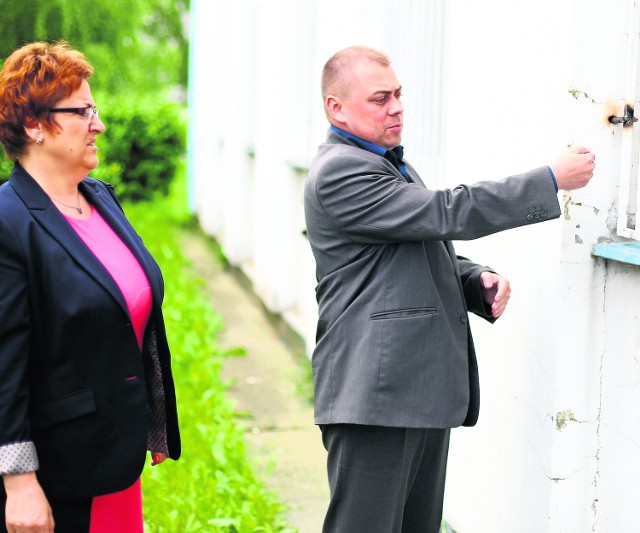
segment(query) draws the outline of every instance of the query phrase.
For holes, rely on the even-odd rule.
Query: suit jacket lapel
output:
[[[456,253],[451,242],[447,241],[441,241],[442,245],[445,249],[446,254],[448,255],[453,267],[461,294],[464,294]],[[344,144],[353,146],[365,150],[355,142],[329,130],[327,141],[329,143]],[[414,168],[405,160],[405,164],[410,178],[413,182],[412,185],[416,185],[425,188],[427,188]],[[386,162],[393,172],[400,180],[405,181],[400,171],[380,155],[380,157]]]
[[[11,175],[10,184],[24,203],[32,216],[42,228],[46,232],[63,248],[71,255],[78,264],[82,268],[90,275],[113,297],[128,316],[128,309],[121,291],[109,273],[88,248],[42,189],[24,169],[17,165]],[[88,200],[96,207],[96,200],[100,205],[98,210],[113,228],[113,216],[104,216],[103,200],[91,192],[87,192]],[[156,285],[155,275],[149,278],[153,290]],[[131,249],[130,239],[123,239]],[[140,254],[133,251],[137,258]],[[123,236],[114,228],[119,236]],[[147,268],[143,267],[148,276]],[[84,187],[82,192],[86,193]]]
[[[149,253],[138,234],[131,225],[120,208],[115,202],[103,183],[90,179],[85,179],[80,185],[81,191],[98,211],[109,225],[131,251],[144,271],[152,291],[154,304],[161,305],[163,287],[159,270],[155,261]]]

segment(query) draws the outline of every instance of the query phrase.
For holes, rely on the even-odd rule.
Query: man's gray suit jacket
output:
[[[548,166],[495,182],[480,182],[447,190],[428,191],[413,168],[406,164],[412,183],[408,183],[390,162],[330,130],[312,163],[305,186],[305,213],[308,236],[316,262],[317,287],[316,292],[319,310],[316,344],[312,359],[316,424],[350,423],[394,427],[445,428],[476,424],[479,410],[479,387],[477,365],[467,314],[468,310],[492,321],[490,309],[484,301],[479,274],[490,269],[456,256],[450,240],[469,240],[512,228],[556,218],[561,214],[556,189]]]

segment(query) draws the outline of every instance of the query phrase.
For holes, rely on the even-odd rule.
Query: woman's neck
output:
[[[91,206],[78,188],[79,183],[83,180],[86,174],[82,172],[70,172],[66,173],[55,165],[49,166],[43,163],[41,159],[35,160],[29,157],[20,157],[19,162],[26,172],[35,180],[59,211],[70,218],[87,219],[91,216]]]
[[[36,158],[28,156],[19,157],[19,163],[50,197],[55,197],[66,203],[76,201],[78,193],[78,185],[86,176],[86,172],[83,168],[72,171],[68,169],[60,168],[59,164],[49,163],[41,158]]]

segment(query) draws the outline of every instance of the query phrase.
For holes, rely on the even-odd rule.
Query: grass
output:
[[[271,533],[294,533],[298,531],[285,525],[282,515],[285,508],[254,473],[246,453],[243,431],[235,422],[239,415],[225,395],[225,386],[219,377],[223,358],[240,356],[243,349],[222,350],[215,340],[223,324],[223,316],[212,309],[201,294],[202,280],[195,279],[188,272],[189,263],[180,248],[179,233],[187,226],[199,232],[186,208],[183,181],[177,180],[169,198],[159,198],[153,202],[125,205],[127,215],[162,269],[165,280],[165,301],[163,307],[169,340],[172,350],[173,373],[176,384],[183,450],[182,458],[176,462],[169,460],[153,469],[148,462],[142,477],[145,527],[146,533],[189,533],[193,532],[230,533],[260,532]],[[311,367],[307,360],[301,360],[297,377],[298,393],[308,401],[312,402]],[[212,248],[212,259],[224,262],[225,258],[220,248]],[[443,520],[441,533],[455,533]]]
[[[210,307],[201,294],[203,282],[188,274],[188,261],[180,250],[179,230],[192,223],[179,180],[169,198],[158,199],[151,203],[124,205],[127,215],[162,269],[165,280],[165,301],[163,307],[172,356],[173,372],[176,384],[183,450],[183,456],[176,462],[169,460],[153,468],[147,465],[142,476],[145,529],[148,533],[233,532],[295,532],[287,527],[282,516],[284,507],[256,476],[247,457],[243,431],[236,425],[233,404],[225,397],[225,387],[220,378],[221,363],[226,356],[237,356],[237,350],[227,353],[217,345],[216,338],[224,319]]]

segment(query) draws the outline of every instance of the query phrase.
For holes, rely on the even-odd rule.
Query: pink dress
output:
[[[141,348],[145,329],[151,312],[152,304],[151,289],[145,274],[134,255],[93,207],[89,220],[80,220],[65,216],[72,227],[109,273],[119,287],[125,299],[140,348]],[[93,498],[90,533],[143,533],[142,500],[140,478],[131,487],[119,492]]]

